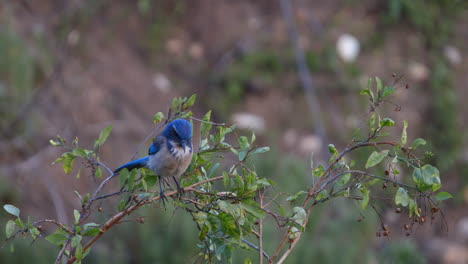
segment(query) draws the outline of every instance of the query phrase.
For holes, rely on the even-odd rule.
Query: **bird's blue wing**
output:
[[[162,136],[157,136],[154,140],[148,151],[148,155],[153,155],[157,153],[161,148],[164,143],[165,145],[165,138]]]
[[[149,158],[148,159],[148,156],[142,158],[135,160],[134,160],[123,165],[118,168],[113,172],[116,173],[125,168],[129,170],[133,170],[132,169],[144,167],[147,163]]]

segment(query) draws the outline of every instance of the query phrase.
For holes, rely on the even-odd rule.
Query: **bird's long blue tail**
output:
[[[149,157],[147,156],[142,158],[134,160],[123,165],[117,168],[114,172],[114,173],[118,173],[121,170],[125,168],[129,170],[133,170],[132,169],[144,167],[148,161]]]

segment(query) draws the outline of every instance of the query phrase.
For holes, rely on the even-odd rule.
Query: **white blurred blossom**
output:
[[[337,52],[340,57],[346,62],[354,62],[359,54],[360,50],[360,44],[357,38],[349,34],[344,34],[339,37],[337,42],[336,45]]]
[[[243,129],[248,129],[252,130],[256,132],[263,132],[265,129],[265,121],[263,117],[250,113],[237,113],[233,115],[232,119],[235,124],[237,124],[237,127]]]
[[[461,63],[462,61],[462,56],[460,52],[456,47],[448,45],[444,47],[444,52],[445,56],[449,62],[453,65],[457,65]]]
[[[427,79],[429,75],[429,70],[424,64],[417,62],[413,62],[411,63],[410,63],[408,71],[411,78],[417,81],[422,81]]]
[[[164,93],[166,93],[170,91],[171,87],[171,83],[169,79],[164,74],[160,73],[157,73],[153,75],[152,82],[154,87],[160,91]]]

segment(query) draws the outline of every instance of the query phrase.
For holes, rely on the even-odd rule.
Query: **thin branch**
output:
[[[312,186],[308,192],[306,197],[303,202],[301,207],[306,209],[306,206],[315,195],[317,191],[327,179],[329,179],[330,172],[332,171],[334,167],[345,155],[354,150],[362,147],[384,145],[389,145],[394,146],[398,144],[395,142],[369,142],[370,138],[365,141],[359,142],[347,148],[341,152],[329,166],[325,171],[320,179]],[[290,243],[288,248],[283,254],[278,262],[279,263],[283,263],[284,261],[294,248],[299,240],[303,232],[297,232],[295,236]],[[285,244],[289,239],[291,232],[289,229],[284,235],[282,240],[278,246],[274,254],[271,258],[270,264],[272,263],[280,253]],[[306,217],[303,224],[304,228],[307,225],[311,212],[317,203],[315,201],[311,206],[307,208],[306,213]],[[388,179],[384,178],[386,180]]]
[[[161,199],[160,195],[147,200],[143,200],[135,204],[134,204],[120,212],[115,215],[108,220],[102,227],[99,234],[92,238],[83,248],[83,253],[94,244],[98,240],[110,229],[121,221],[121,219],[128,215],[129,215],[139,208],[144,205],[153,203]],[[210,179],[204,180],[187,187],[183,188],[185,192],[189,192],[194,188],[201,185],[211,182],[222,180],[225,176],[219,176]],[[165,194],[166,197],[170,197],[173,196],[178,195],[178,191],[173,191]],[[77,258],[73,257],[68,260],[68,263],[72,264]]]
[[[64,224],[52,219],[46,219],[38,221],[37,221],[31,224],[34,226],[36,226],[42,223],[52,223],[59,227],[65,231],[70,234],[74,234],[75,233]]]
[[[68,239],[62,247],[55,261],[55,264],[60,264],[62,260],[62,258],[66,249],[68,246],[70,242],[70,239]]]
[[[242,243],[243,242],[249,246],[250,247],[260,252],[261,255],[265,257],[269,262],[270,258],[266,252],[262,250],[258,247],[252,243],[244,239],[242,239]]]
[[[192,117],[189,118],[203,123],[214,125],[217,126],[225,126],[228,124],[224,123],[216,123],[203,120],[198,118]]]
[[[257,221],[259,221],[258,241],[259,247],[259,263],[262,264],[263,264],[263,252],[264,254],[263,247],[263,221],[261,218]],[[260,208],[263,208],[263,199],[264,197],[261,191],[261,190],[258,191],[259,197],[259,202]]]

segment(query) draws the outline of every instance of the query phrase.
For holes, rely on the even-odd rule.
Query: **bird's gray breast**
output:
[[[185,150],[182,147],[172,146],[172,148],[162,147],[158,152],[153,155],[150,155],[147,166],[150,169],[158,176],[165,177],[179,177],[187,168],[191,161],[192,157],[192,146],[186,146]]]

